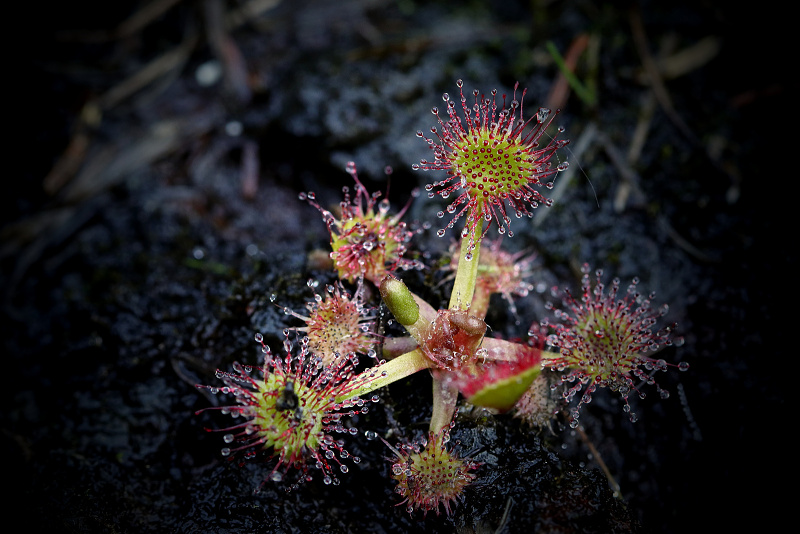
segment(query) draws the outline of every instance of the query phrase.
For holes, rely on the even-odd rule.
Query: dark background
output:
[[[792,305],[796,303],[796,249],[791,168],[796,110],[791,18],[770,2],[739,8],[720,2],[393,2],[377,0],[245,2],[156,0],[152,17],[138,19],[148,2],[30,3],[13,11],[9,70],[7,192],[0,198],[2,313],[0,320],[9,404],[0,415],[7,517],[21,518],[30,530],[60,532],[371,532],[435,531],[658,532],[771,530],[784,521],[792,479],[787,393],[793,386]],[[499,300],[487,320],[496,334],[523,337],[529,323],[541,319],[549,285],[578,287],[578,267],[585,261],[626,282],[636,275],[666,303],[685,343],[664,353],[668,361],[689,361],[690,372],[658,374],[658,382],[673,393],[667,401],[647,387],[648,399],[633,402],[640,421],[631,425],[613,394],[599,395],[581,416],[587,435],[621,487],[624,502],[614,500],[584,440],[568,429],[536,435],[507,414],[493,419],[462,413],[456,437],[484,463],[478,483],[452,517],[409,518],[393,493],[381,443],[350,440],[365,462],[336,489],[314,482],[288,495],[276,484],[253,496],[268,467],[220,462],[221,438],[202,429],[224,426],[225,419],[193,413],[213,402],[193,388],[235,360],[258,363],[252,332],[261,330],[277,348],[281,329],[292,324],[268,299],[299,309],[311,296],[306,279],[333,280],[312,258],[328,239],[320,217],[296,195],[312,189],[326,206],[339,201],[347,160],[355,160],[369,190],[386,190],[385,165],[393,166],[389,195],[395,210],[434,176],[410,171],[410,165],[429,155],[414,133],[433,125],[430,107],[442,106],[441,93],[455,94],[458,77],[466,90],[511,92],[515,81],[527,88],[526,109],[557,103],[571,146],[558,155],[572,164],[554,207],[528,221],[513,221],[516,236],[503,245],[537,251],[534,293],[517,301],[518,318]],[[428,383],[422,375],[383,391],[383,406],[357,425],[386,434],[395,418],[410,438],[426,426]],[[562,87],[548,40],[562,53],[578,50],[575,73],[596,92],[593,103]],[[431,300],[447,296],[439,273],[403,273],[408,284]],[[415,236],[415,249],[432,265],[449,245],[431,230]],[[440,224],[435,215],[442,203],[418,197],[405,219]],[[196,75],[213,58],[224,66],[220,80],[204,86]],[[660,82],[647,83],[647,57],[654,59]],[[683,65],[677,72],[658,66],[664,56]],[[635,158],[628,155],[636,139],[644,141]]]

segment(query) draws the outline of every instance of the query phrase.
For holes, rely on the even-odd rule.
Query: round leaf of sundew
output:
[[[503,412],[512,408],[519,399],[528,389],[541,371],[540,365],[536,365],[523,370],[517,374],[508,377],[488,384],[466,400],[474,405],[497,410]]]

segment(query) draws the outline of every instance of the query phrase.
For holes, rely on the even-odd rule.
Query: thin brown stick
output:
[[[137,11],[120,24],[113,33],[114,38],[123,38],[134,34],[141,30],[166,12],[175,5],[183,0],[155,0],[150,2],[142,8]]]
[[[259,144],[252,140],[246,140],[242,147],[241,176],[242,195],[245,199],[252,200],[257,195],[260,170],[259,153]]]
[[[168,72],[183,65],[198,42],[198,37],[190,36],[179,46],[152,60],[134,74],[113,87],[99,99],[101,108],[109,109],[114,107]]]
[[[684,121],[675,108],[661,76],[656,62],[649,51],[648,41],[640,11],[634,6],[629,13],[629,17],[634,41],[652,90],[655,96],[665,113],[676,128],[695,146],[700,146],[699,139]]]
[[[222,66],[225,90],[241,104],[245,104],[249,102],[252,96],[252,92],[249,86],[247,68],[243,54],[229,34],[226,22],[225,9],[221,0],[205,0],[203,7],[207,41],[214,55]]]
[[[667,54],[661,53],[659,58],[654,61],[662,80],[671,80],[685,75],[705,65],[719,54],[721,47],[719,38],[712,36],[708,36],[676,52]],[[646,83],[648,79],[645,73],[636,78],[642,83]]]
[[[589,449],[595,461],[599,466],[607,478],[616,498],[622,498],[620,487],[613,476],[594,445],[588,437],[582,426],[578,425],[577,430],[579,435]]]

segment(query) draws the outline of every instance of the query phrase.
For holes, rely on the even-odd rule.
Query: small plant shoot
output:
[[[455,99],[444,93],[444,109],[432,108],[436,124],[416,134],[430,149],[433,156],[410,167],[437,175],[425,188],[429,197],[446,200],[438,216],[447,221],[436,232],[440,238],[463,221],[447,259],[425,266],[411,244],[415,234],[403,220],[411,202],[392,215],[389,200],[366,190],[352,161],[346,168],[351,180],[335,213],[321,206],[312,192],[299,195],[319,212],[330,235],[330,259],[336,280],[315,295],[302,312],[283,308],[288,321],[300,322],[282,331],[282,350],[273,352],[261,334],[255,335],[263,359],[257,367],[235,363],[232,369],[216,371],[222,385],[197,385],[200,389],[232,399],[232,403],[207,408],[233,417],[232,425],[212,431],[222,433],[221,455],[237,462],[260,455],[270,460],[263,484],[284,484],[289,490],[316,479],[333,486],[361,461],[347,450],[349,441],[364,438],[380,445],[375,431],[357,427],[372,405],[380,400],[377,390],[426,369],[433,383],[427,431],[412,440],[393,444],[381,438],[390,456],[388,470],[400,507],[422,519],[430,512],[452,516],[486,469],[451,443],[450,436],[458,427],[458,405],[480,407],[490,414],[510,412],[525,431],[554,430],[553,421],[561,414],[571,428],[578,428],[581,409],[605,388],[619,395],[630,421],[638,419],[629,401],[632,394],[643,399],[651,387],[664,399],[669,393],[655,382],[655,373],[689,366],[656,357],[661,348],[681,343],[673,334],[676,324],[660,324],[669,308],[653,304],[655,295],[643,293],[636,278],[623,290],[620,280],[605,281],[599,268],[592,277],[588,264],[584,265],[580,294],[556,290],[560,303],[546,305],[550,316],[541,318],[516,339],[499,339],[485,321],[496,294],[516,318],[516,303],[530,295],[536,275],[533,252],[506,252],[503,239],[486,239],[492,226],[504,239],[513,238],[512,219],[531,218],[535,209],[553,204],[544,194],[568,164],[555,154],[569,142],[559,138],[564,129],[552,126],[558,110],[523,108],[526,92],[515,85],[511,95],[473,91],[467,96],[459,79]],[[410,269],[434,269],[437,264],[443,272],[439,278],[452,285],[449,302],[427,302],[404,284],[402,273]],[[404,335],[385,334],[377,328],[378,307],[383,307]]]

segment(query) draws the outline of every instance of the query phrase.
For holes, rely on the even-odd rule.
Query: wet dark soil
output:
[[[797,88],[783,62],[789,18],[764,6],[744,11],[707,2],[473,2],[463,3],[367,0],[287,2],[156,2],[30,4],[20,14],[28,36],[14,51],[22,65],[6,79],[20,94],[11,107],[15,137],[1,210],[0,280],[3,302],[0,324],[8,401],[0,416],[7,512],[35,532],[718,532],[780,525],[789,497],[776,488],[790,470],[787,398],[793,371],[778,366],[792,359],[789,317],[797,265],[786,180],[775,181],[775,159],[786,161],[791,138],[780,126],[795,123]],[[431,127],[443,92],[455,94],[458,77],[468,89],[512,91],[515,80],[528,89],[525,106],[558,103],[571,147],[558,155],[572,165],[555,189],[556,206],[513,224],[516,235],[505,246],[536,251],[535,292],[517,302],[518,318],[499,299],[487,320],[496,335],[523,337],[530,322],[542,319],[550,285],[578,287],[581,263],[604,268],[604,277],[639,278],[669,309],[685,342],[662,353],[670,362],[688,361],[690,371],[659,373],[658,382],[672,393],[666,401],[646,386],[647,398],[632,402],[640,421],[631,424],[614,394],[598,394],[581,416],[586,438],[557,421],[553,432],[534,433],[512,417],[461,412],[452,439],[484,465],[453,517],[408,515],[394,493],[383,444],[363,439],[364,430],[417,436],[428,424],[430,378],[419,374],[386,388],[376,409],[356,422],[362,436],[347,443],[363,460],[334,488],[316,480],[291,493],[271,482],[254,495],[268,468],[260,461],[238,466],[220,457],[221,437],[203,428],[225,426],[225,418],[194,412],[219,401],[194,388],[237,361],[258,363],[255,330],[277,347],[283,328],[293,324],[268,298],[299,309],[312,295],[306,280],[333,281],[333,274],[313,258],[328,240],[317,211],[297,199],[298,192],[314,190],[323,205],[335,205],[347,180],[345,161],[354,160],[368,189],[388,189],[395,210],[432,177],[409,168],[430,153],[414,132]],[[440,204],[421,195],[406,218],[434,225],[415,236],[414,249],[433,266],[450,243],[435,236]],[[575,72],[595,101],[555,84],[560,74],[547,41],[567,57],[576,50]],[[401,274],[408,285],[434,302],[447,296],[433,269]],[[617,499],[590,446],[595,447],[622,492]],[[135,24],[145,5],[164,9]],[[649,57],[659,81],[647,77]]]

